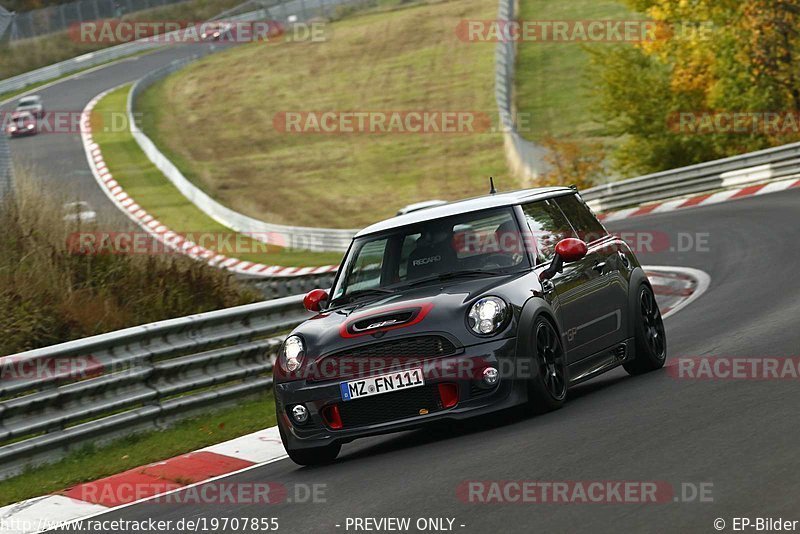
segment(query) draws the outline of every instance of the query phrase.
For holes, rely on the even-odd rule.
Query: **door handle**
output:
[[[552,281],[548,279],[545,280],[541,282],[542,288],[545,294],[547,294],[551,293],[555,289],[554,285]]]

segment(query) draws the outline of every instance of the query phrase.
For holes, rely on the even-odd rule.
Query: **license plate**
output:
[[[423,374],[421,368],[415,368],[358,380],[344,382],[340,383],[341,396],[344,401],[353,400],[359,398],[413,388],[423,386],[424,382]]]

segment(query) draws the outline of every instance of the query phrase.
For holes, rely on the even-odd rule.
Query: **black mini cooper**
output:
[[[663,367],[666,356],[665,330],[653,291],[641,266],[625,242],[607,232],[573,188],[551,187],[497,194],[425,208],[375,224],[356,234],[329,292],[316,289],[305,296],[305,307],[317,315],[296,328],[285,340],[273,373],[279,431],[291,459],[302,465],[333,461],[342,445],[357,438],[408,429],[445,420],[460,420],[526,403],[534,413],[557,409],[564,403],[568,388],[621,365],[633,375]]]

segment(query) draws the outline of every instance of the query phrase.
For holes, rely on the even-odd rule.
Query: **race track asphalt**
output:
[[[680,380],[665,370],[633,378],[620,369],[572,389],[569,400],[562,410],[539,417],[496,417],[476,427],[417,431],[366,439],[345,446],[336,464],[304,469],[285,459],[223,479],[232,484],[279,483],[288,487],[290,497],[299,484],[324,484],[326,502],[237,505],[142,503],[104,514],[97,519],[159,520],[188,518],[277,517],[282,532],[355,532],[345,528],[347,517],[373,517],[454,518],[456,532],[715,532],[713,520],[723,518],[729,531],[733,517],[800,519],[797,490],[800,485],[798,405],[800,393],[797,380]],[[800,189],[698,208],[636,218],[610,225],[612,230],[658,233],[669,237],[670,245],[655,253],[640,253],[642,264],[692,266],[711,275],[710,289],[698,300],[666,320],[670,360],[688,356],[761,357],[799,355],[800,288],[796,282],[798,257]],[[460,483],[473,480],[589,481],[596,480],[663,481],[671,485],[680,501],[682,484],[710,484],[712,502],[670,502],[654,504],[468,504],[458,498],[456,490]],[[702,242],[689,250],[671,250],[688,241],[687,235]]]

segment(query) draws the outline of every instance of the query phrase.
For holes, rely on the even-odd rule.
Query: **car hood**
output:
[[[307,354],[312,358],[355,346],[379,341],[387,341],[416,334],[435,332],[446,333],[455,338],[464,346],[480,343],[486,340],[471,333],[466,324],[466,314],[468,309],[477,298],[489,294],[502,295],[502,289],[512,281],[520,278],[525,272],[493,277],[442,282],[402,290],[397,293],[370,299],[366,298],[353,304],[321,313],[297,327],[293,333],[302,336],[306,344]]]

